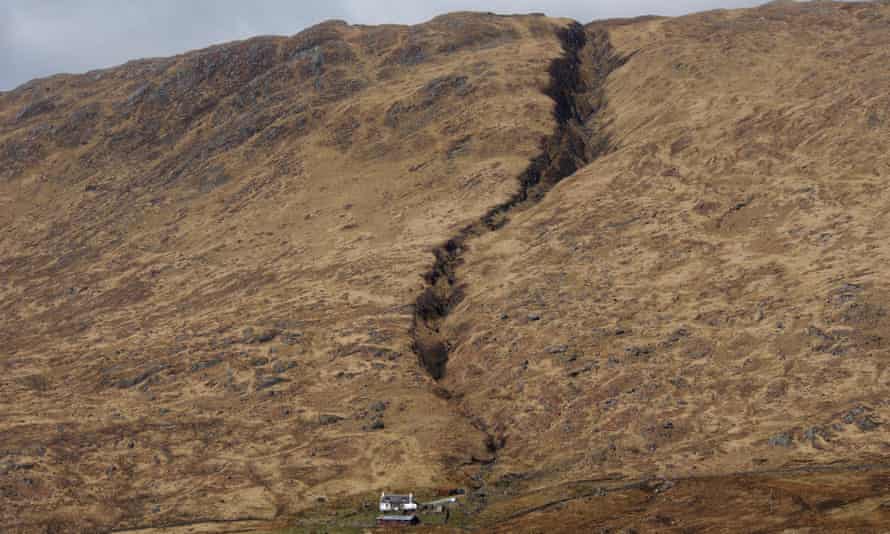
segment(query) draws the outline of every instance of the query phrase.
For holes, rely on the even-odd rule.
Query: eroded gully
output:
[[[503,228],[513,216],[534,206],[559,182],[612,149],[613,145],[602,116],[606,105],[605,84],[609,75],[627,61],[612,48],[607,29],[600,27],[584,27],[576,22],[557,32],[562,45],[562,55],[552,61],[549,67],[550,81],[545,93],[554,101],[553,113],[556,123],[555,131],[541,142],[541,151],[519,176],[517,191],[506,201],[493,207],[479,219],[464,227],[448,241],[434,249],[435,263],[424,276],[426,287],[414,302],[413,347],[421,365],[435,381],[441,381],[445,376],[449,355],[455,345],[442,325],[463,299],[463,288],[458,271],[470,241],[478,237]],[[490,468],[504,444],[504,438],[493,434],[483,419],[457,407],[486,437],[491,458],[478,460],[486,468]],[[442,386],[436,392],[447,399],[452,395]]]

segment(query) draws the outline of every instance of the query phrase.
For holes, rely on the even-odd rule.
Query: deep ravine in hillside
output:
[[[445,377],[449,354],[455,344],[440,327],[461,301],[464,293],[458,272],[470,240],[503,227],[511,216],[528,209],[541,201],[551,188],[580,168],[610,151],[613,146],[601,113],[606,107],[605,83],[609,75],[629,59],[617,54],[610,41],[607,30],[599,28],[586,28],[576,22],[559,31],[563,54],[552,62],[549,69],[550,82],[545,92],[554,102],[555,132],[541,142],[541,151],[518,178],[519,189],[506,201],[492,208],[478,220],[462,228],[456,235],[434,250],[435,264],[424,276],[427,288],[416,298],[412,333],[414,350],[421,365],[435,381]],[[504,438],[493,433],[480,418],[465,414],[487,437],[487,446],[493,457],[504,444]],[[439,387],[439,395],[450,398],[450,392]]]

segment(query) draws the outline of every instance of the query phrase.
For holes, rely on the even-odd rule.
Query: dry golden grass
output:
[[[890,172],[890,99],[885,64],[890,55],[890,5],[821,3],[713,13],[611,26],[612,43],[631,59],[608,79],[608,114],[617,149],[561,183],[537,207],[516,216],[503,230],[476,241],[459,273],[468,296],[449,318],[450,335],[456,340],[445,385],[461,397],[465,411],[479,415],[505,444],[490,475],[516,494],[564,481],[619,474],[626,482],[650,477],[729,476],[716,484],[735,485],[731,474],[793,466],[884,463],[888,453],[887,361],[890,326],[886,182]],[[875,495],[886,497],[886,486],[874,485]]]
[[[607,108],[595,119],[611,133],[614,150],[560,183],[540,203],[511,214],[505,227],[469,241],[456,276],[466,296],[440,325],[452,348],[445,378],[436,385],[412,354],[413,307],[437,246],[516,191],[516,179],[556,126],[547,95],[548,67],[562,52],[554,31],[569,21],[456,13],[417,27],[357,27],[329,22],[290,38],[261,38],[93,73],[34,81],[0,98],[0,531],[68,532],[181,525],[170,532],[266,528],[303,511],[382,490],[481,487],[465,504],[482,528],[539,532],[634,528],[643,531],[878,531],[886,522],[888,299],[887,141],[890,133],[890,5],[819,3],[599,23],[628,62],[607,79]],[[483,427],[501,448],[491,452]]]
[[[562,52],[555,31],[566,22],[542,18],[453,14],[417,27],[364,28],[329,22],[291,38],[260,38],[168,59],[137,62],[103,72],[38,80],[0,97],[0,144],[5,158],[0,181],[0,399],[1,531],[38,529],[44,524],[101,528],[167,524],[208,519],[270,519],[355,493],[464,484],[461,466],[487,456],[483,436],[439,397],[411,351],[412,300],[422,286],[432,247],[513,191],[516,177],[553,127],[550,100],[543,94],[549,62]]]

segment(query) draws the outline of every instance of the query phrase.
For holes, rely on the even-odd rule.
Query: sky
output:
[[[540,12],[553,16],[568,17],[584,22],[602,18],[633,16],[647,14],[676,15],[710,9],[755,6],[766,0],[337,0],[0,0],[0,91],[10,90],[31,79],[62,72],[75,73],[118,65],[131,59],[168,56],[214,44],[260,35],[291,35],[325,19],[342,19],[354,24],[418,23],[443,13],[460,10],[489,11],[499,13],[519,13]]]

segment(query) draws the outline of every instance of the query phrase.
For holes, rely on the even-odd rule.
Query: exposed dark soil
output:
[[[440,324],[462,299],[464,291],[456,273],[468,244],[471,239],[502,228],[512,214],[525,210],[539,202],[553,186],[611,149],[612,143],[609,134],[600,120],[606,105],[604,86],[607,77],[629,59],[616,54],[605,29],[585,28],[576,22],[558,32],[564,55],[553,61],[549,69],[550,83],[545,92],[554,102],[554,116],[558,126],[551,136],[542,141],[541,152],[519,177],[519,189],[508,200],[494,207],[478,220],[460,230],[456,236],[434,250],[435,264],[424,277],[428,285],[415,301],[414,349],[422,366],[437,381],[445,376],[451,343],[440,330]]]

